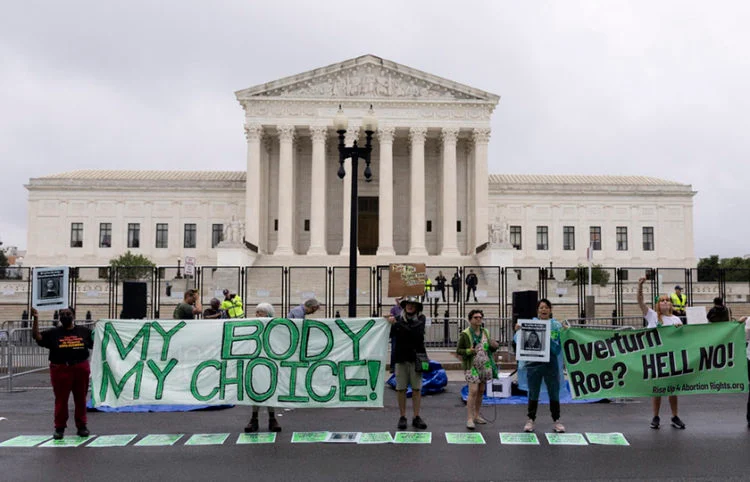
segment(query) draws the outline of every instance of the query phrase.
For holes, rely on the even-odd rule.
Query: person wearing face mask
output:
[[[74,416],[78,437],[89,437],[87,425],[86,400],[90,375],[89,356],[89,350],[93,348],[93,332],[88,328],[74,325],[75,311],[71,308],[61,310],[59,316],[61,326],[40,332],[38,324],[38,311],[32,308],[32,335],[39,346],[49,349],[49,356],[50,378],[55,398],[53,439],[58,440],[63,439],[68,417],[68,401],[72,391],[75,408]]]

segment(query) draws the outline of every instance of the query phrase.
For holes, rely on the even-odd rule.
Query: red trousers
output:
[[[86,403],[90,372],[89,360],[72,365],[54,364],[50,363],[50,377],[55,397],[54,424],[55,429],[63,429],[67,427],[68,413],[68,402],[72,391],[75,407],[74,415],[76,427],[85,426],[87,422]]]

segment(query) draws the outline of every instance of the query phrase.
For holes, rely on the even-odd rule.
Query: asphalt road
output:
[[[542,433],[552,431],[546,404],[540,407],[537,432],[542,443],[537,446],[500,445],[498,432],[520,432],[525,421],[525,405],[485,407],[484,415],[497,421],[481,428],[487,445],[447,445],[444,432],[465,432],[465,407],[458,394],[462,384],[451,382],[445,393],[425,398],[422,414],[433,437],[431,445],[291,444],[292,431],[396,431],[397,414],[395,394],[386,387],[386,408],[365,410],[343,409],[284,411],[280,420],[283,430],[273,445],[235,445],[235,441],[249,418],[250,407],[182,413],[89,414],[89,427],[94,435],[136,433],[140,435],[167,433],[232,433],[221,446],[185,446],[186,435],[175,446],[159,447],[75,448],[20,448],[0,447],[0,481],[67,480],[123,481],[144,480],[276,480],[280,481],[381,480],[750,480],[750,432],[745,421],[746,394],[681,396],[680,414],[688,428],[682,432],[664,424],[660,430],[649,429],[650,405],[647,399],[618,403],[562,405],[563,419],[569,432],[623,432],[631,446],[551,446]],[[0,427],[0,443],[19,435],[52,434],[52,390],[37,388],[14,393],[0,392]],[[23,377],[26,386],[46,386],[45,374]],[[664,400],[662,420],[668,420],[668,406]],[[267,421],[262,411],[261,426]]]

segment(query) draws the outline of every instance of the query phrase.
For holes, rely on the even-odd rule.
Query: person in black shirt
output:
[[[40,333],[38,323],[38,315],[37,310],[32,308],[31,314],[33,319],[32,334],[38,345],[49,349],[49,357],[50,377],[55,398],[54,419],[54,430],[53,439],[58,440],[63,438],[68,418],[68,401],[72,391],[75,408],[74,416],[78,436],[85,437],[89,436],[87,425],[86,402],[90,374],[89,355],[89,350],[93,348],[93,334],[89,328],[78,326],[74,323],[75,313],[73,309],[60,310],[59,319],[62,325]]]
[[[435,278],[436,290],[441,292],[442,302],[446,302],[445,294],[446,284],[447,280],[443,274],[442,271],[439,271],[439,275]]]
[[[395,317],[391,316],[387,319],[391,324],[391,337],[395,340],[394,353],[397,398],[400,411],[400,418],[397,426],[399,430],[407,429],[406,408],[406,389],[409,384],[412,388],[413,415],[412,426],[418,429],[424,429],[428,427],[420,416],[422,373],[416,371],[417,353],[426,354],[424,342],[426,318],[421,312],[423,307],[418,296],[405,297],[401,302],[402,313]]]
[[[476,274],[471,269],[470,272],[467,276],[465,282],[467,286],[466,299],[465,301],[468,302],[471,294],[473,294],[474,301],[477,302],[476,290],[478,283],[478,278]]]
[[[713,299],[714,305],[707,313],[707,320],[710,322],[717,322],[730,321],[731,317],[731,314],[728,308],[724,305],[723,298],[717,297]]]
[[[456,271],[453,276],[451,280],[451,285],[453,293],[453,302],[456,304],[461,296],[461,279],[460,275],[458,271]]]

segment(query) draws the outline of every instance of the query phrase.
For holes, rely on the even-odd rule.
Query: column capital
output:
[[[244,127],[244,131],[247,141],[260,141],[263,136],[263,129],[262,125],[254,123],[250,124],[245,123]]]
[[[444,144],[451,143],[456,144],[457,140],[459,129],[455,127],[443,127],[441,133],[441,138]]]
[[[392,143],[394,139],[395,133],[395,127],[387,125],[385,126],[380,126],[377,133],[378,137],[380,143]]]
[[[295,134],[295,127],[292,125],[278,125],[277,129],[280,141],[286,141],[290,142],[294,140]]]
[[[409,133],[409,137],[411,142],[424,143],[426,138],[427,128],[423,126],[415,126],[410,128]]]
[[[475,128],[473,131],[473,139],[476,144],[482,143],[488,143],[490,138],[491,128]]]
[[[328,130],[327,126],[310,126],[311,137],[313,142],[321,142],[325,143],[327,139],[328,135]]]

